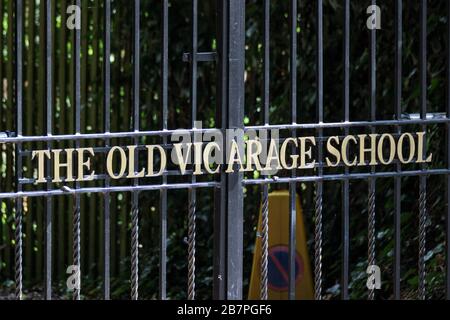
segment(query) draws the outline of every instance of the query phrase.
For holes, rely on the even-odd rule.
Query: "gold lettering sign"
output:
[[[248,140],[240,143],[233,140],[228,145],[228,151],[218,142],[175,143],[170,157],[161,145],[153,145],[141,146],[133,145],[124,147],[114,146],[108,152],[106,158],[106,174],[113,179],[130,179],[161,176],[167,169],[168,159],[172,159],[173,165],[177,166],[182,176],[187,173],[188,168],[192,168],[192,175],[214,174],[219,173],[222,168],[228,173],[236,172],[261,171],[271,172],[281,170],[306,169],[314,168],[316,163],[320,160],[324,162],[327,167],[336,167],[342,164],[348,167],[362,166],[388,165],[393,163],[395,159],[404,164],[415,163],[428,163],[432,161],[432,153],[426,155],[425,144],[425,132],[402,133],[397,138],[390,133],[350,135],[344,137],[332,136],[327,139],[324,144],[324,159],[316,159],[318,144],[315,137],[311,136],[305,137],[267,140],[268,145],[264,144],[257,138]],[[53,183],[90,181],[94,179],[95,172],[93,168],[96,155],[93,148],[89,148],[42,150],[32,151],[32,157],[35,161],[36,167],[35,183],[46,183],[49,175]],[[146,152],[147,164],[142,166],[137,160],[141,152]],[[51,162],[52,171],[47,173],[47,161]],[[227,161],[224,163],[217,163],[211,159],[219,159]],[[223,152],[224,156],[216,157]]]

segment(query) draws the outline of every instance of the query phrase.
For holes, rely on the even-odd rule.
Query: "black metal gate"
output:
[[[366,121],[352,121],[350,106],[350,0],[343,1],[344,10],[343,47],[343,109],[342,122],[324,122],[324,24],[323,1],[317,0],[314,20],[316,28],[316,121],[309,123],[298,123],[297,86],[298,55],[297,36],[298,20],[297,1],[290,1],[290,42],[289,46],[290,80],[289,86],[291,122],[284,124],[270,124],[270,0],[259,1],[264,8],[263,71],[263,105],[264,124],[259,126],[244,126],[245,64],[245,0],[218,0],[217,5],[217,52],[198,52],[198,0],[192,0],[191,49],[182,58],[189,63],[190,73],[191,134],[213,130],[196,128],[197,110],[197,84],[199,63],[217,63],[217,127],[224,132],[228,129],[257,130],[285,130],[294,138],[302,131],[313,131],[318,139],[318,164],[309,174],[301,174],[295,169],[286,177],[249,178],[238,172],[227,173],[223,170],[211,181],[197,181],[193,174],[189,183],[170,183],[168,179],[171,173],[166,172],[159,183],[142,183],[136,178],[131,186],[115,186],[107,176],[94,176],[103,185],[81,186],[79,182],[56,189],[49,179],[45,190],[24,190],[22,186],[35,182],[22,176],[23,157],[30,157],[30,150],[23,146],[32,143],[42,143],[48,149],[60,142],[74,142],[75,148],[79,148],[83,141],[101,140],[104,145],[95,150],[101,152],[111,149],[112,139],[129,139],[138,145],[143,137],[160,137],[164,145],[168,145],[168,137],[176,131],[168,128],[169,22],[169,0],[162,0],[161,85],[160,100],[163,118],[160,130],[140,131],[139,100],[141,71],[140,48],[142,44],[140,18],[140,0],[134,1],[133,92],[133,132],[110,132],[111,96],[111,72],[109,59],[104,59],[104,132],[92,133],[81,133],[80,120],[82,110],[80,89],[81,75],[80,68],[82,47],[79,28],[75,30],[73,75],[75,80],[74,92],[75,128],[73,134],[53,135],[54,93],[51,86],[46,86],[47,135],[23,135],[23,103],[24,81],[23,77],[24,9],[23,0],[15,0],[15,91],[16,127],[3,130],[0,143],[14,146],[16,188],[15,192],[0,192],[0,199],[15,199],[15,255],[14,262],[16,298],[22,299],[22,230],[23,198],[43,197],[47,199],[45,228],[45,298],[52,299],[52,197],[73,195],[73,265],[80,267],[80,195],[97,193],[102,195],[104,212],[104,299],[110,299],[110,194],[120,192],[131,193],[131,299],[138,299],[139,263],[139,194],[148,191],[160,190],[160,208],[159,299],[167,299],[167,190],[189,189],[188,218],[188,299],[195,299],[196,215],[197,204],[196,191],[200,188],[213,188],[215,196],[214,209],[214,254],[213,297],[217,299],[243,299],[243,261],[244,187],[252,185],[261,185],[263,233],[263,250],[261,266],[261,299],[267,299],[268,254],[268,203],[269,185],[280,184],[288,185],[290,194],[289,249],[289,298],[295,299],[295,279],[296,217],[295,198],[297,185],[303,182],[314,183],[314,273],[315,299],[322,299],[323,187],[327,181],[339,181],[342,185],[342,225],[341,298],[349,299],[350,201],[350,180],[368,180],[367,224],[368,228],[368,265],[375,265],[376,228],[375,223],[376,179],[391,178],[394,184],[395,248],[393,259],[394,298],[400,299],[400,284],[401,178],[414,175],[420,178],[419,203],[419,283],[418,298],[425,299],[426,291],[425,271],[427,202],[427,178],[432,175],[446,176],[449,185],[450,161],[444,169],[432,169],[424,165],[418,170],[402,170],[401,163],[397,162],[393,171],[377,172],[375,165],[367,172],[353,172],[347,167],[341,167],[342,173],[328,173],[324,158],[324,130],[335,130],[346,136],[354,127],[373,134],[381,127],[394,128],[398,135],[405,126],[418,125],[427,132],[427,125],[445,125],[447,154],[450,158],[450,133],[449,129],[450,103],[446,107],[445,115],[427,114],[427,1],[420,0],[420,114],[416,117],[402,115],[402,6],[403,0],[396,0],[395,23],[395,105],[393,109],[394,120],[377,120],[377,51],[377,29],[370,30],[370,119]],[[46,0],[46,66],[45,82],[53,83],[53,51],[51,14],[52,1]],[[107,58],[111,55],[111,0],[104,2],[104,53]],[[448,245],[446,251],[446,297],[450,299],[450,253]],[[450,190],[446,190],[446,216],[450,218]],[[80,299],[80,288],[74,290],[73,299]],[[450,219],[446,219],[446,235],[450,234]],[[375,299],[375,289],[369,291],[369,299]],[[74,4],[80,8],[83,1],[77,0]],[[449,50],[445,54],[450,62]],[[49,161],[46,169],[52,170]],[[450,83],[446,92],[450,94]]]

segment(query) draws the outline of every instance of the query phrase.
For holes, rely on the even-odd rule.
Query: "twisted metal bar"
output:
[[[17,300],[22,300],[22,276],[23,272],[22,263],[22,207],[21,205],[22,199],[20,198],[16,200],[15,224],[15,295]]]
[[[322,300],[322,192],[323,186],[322,182],[316,182],[315,207],[315,256],[314,258],[315,262],[314,266],[315,276],[315,300]]]
[[[375,234],[376,231],[375,226],[375,208],[376,210],[375,203],[375,181],[372,177],[369,181],[369,187],[368,210],[368,263],[370,267],[376,264],[375,257],[375,252],[376,246],[375,248],[376,243]],[[375,292],[374,288],[369,290],[368,299],[373,301],[375,298]]]
[[[195,253],[196,221],[196,197],[194,189],[189,189],[189,203],[188,226],[188,300],[195,300]]]
[[[426,221],[427,217],[426,200],[427,195],[426,190],[426,184],[423,182],[420,183],[419,208],[419,261],[418,265],[419,273],[419,291],[418,293],[419,299],[424,300],[426,299],[426,267],[425,263],[426,247]]]
[[[16,59],[15,68],[16,72],[15,101],[17,108],[17,114],[16,129],[18,135],[22,135],[23,127],[22,115],[23,109],[23,30],[24,26],[23,22],[24,14],[24,5],[22,0],[15,0],[15,11],[16,15],[15,24]],[[22,199],[20,198],[15,201],[16,207],[14,221],[15,219],[15,294],[17,300],[22,300],[22,273],[23,275],[22,265]],[[22,158],[20,153],[22,152],[22,144],[18,143],[14,148],[14,152],[16,175],[16,192],[22,192],[22,186],[19,182],[21,178],[23,178]],[[12,9],[12,4],[10,4],[8,8]],[[13,28],[12,24],[9,24],[9,28]]]
[[[261,236],[262,250],[261,263],[260,294],[260,300],[268,300],[268,291],[267,287],[268,281],[268,243],[269,220],[268,199],[268,185],[264,184],[262,187],[262,215]]]
[[[138,261],[139,243],[139,227],[138,222],[139,210],[138,206],[137,201],[133,201],[132,212],[132,233],[131,252],[132,250],[131,257],[131,294],[132,300],[138,300],[138,281],[139,279],[138,274],[139,270],[138,266],[139,260]]]
[[[79,195],[75,195],[74,198],[73,221],[73,265],[77,267],[78,275],[82,274],[81,273],[80,256],[80,221],[81,217],[80,216]],[[80,284],[74,288],[73,295],[73,300],[80,300],[80,289],[81,283],[77,283]],[[77,280],[80,281],[80,278]]]

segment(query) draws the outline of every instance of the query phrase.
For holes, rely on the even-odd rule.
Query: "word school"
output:
[[[241,143],[232,140],[227,144],[226,157],[222,157],[224,147],[219,142],[208,142],[180,143],[174,144],[171,153],[172,164],[177,165],[182,175],[186,174],[188,164],[192,164],[193,175],[214,174],[220,172],[225,158],[224,168],[226,173],[251,171],[272,172],[276,170],[286,170],[314,168],[317,161],[314,157],[318,146],[318,140],[313,135],[308,137],[288,138],[281,143],[276,139],[269,140],[268,146],[257,139],[250,139]],[[342,164],[348,167],[359,166],[390,165],[396,159],[404,164],[413,163],[427,163],[432,161],[432,154],[425,155],[425,131],[414,133],[404,133],[396,138],[391,134],[372,134],[350,135],[344,137],[332,136],[327,138],[324,144],[326,150],[325,163],[327,167],[335,167]],[[92,168],[95,157],[95,153],[92,147],[72,149],[38,150],[32,152],[32,157],[37,163],[36,183],[47,183],[46,177],[51,176],[52,182],[58,182],[89,181],[94,179],[95,172]],[[125,178],[129,179],[160,176],[166,170],[168,163],[167,151],[160,145],[153,145],[141,146],[132,145],[124,147],[114,146],[108,152],[106,158],[106,170],[110,178],[115,179]],[[137,167],[137,158],[142,151],[146,153],[147,164],[141,168]],[[47,172],[46,163],[50,160],[53,168],[52,172]]]

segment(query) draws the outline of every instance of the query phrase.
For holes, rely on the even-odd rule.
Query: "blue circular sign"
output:
[[[273,246],[274,247],[269,248],[268,257],[268,286],[271,290],[278,291],[288,291],[289,275],[289,267],[288,263],[289,259],[289,250],[288,246],[283,245]],[[299,282],[303,276],[304,270],[303,260],[296,250],[295,261],[295,283]]]

